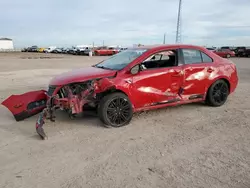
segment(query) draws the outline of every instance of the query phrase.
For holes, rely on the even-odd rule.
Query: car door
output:
[[[183,78],[184,78],[183,83],[183,91],[181,95],[184,100],[190,100],[194,99],[203,98],[209,81],[209,77],[214,71],[212,64],[213,60],[213,59],[203,52],[199,50],[193,49],[181,49],[181,53],[183,58],[184,63],[183,68],[184,75]]]
[[[133,93],[133,97],[136,99],[134,103],[136,108],[140,108],[173,102],[181,99],[178,94],[183,80],[183,75],[182,66],[180,66],[178,55],[179,51],[176,49],[173,50],[162,51],[167,53],[174,52],[174,56],[172,54],[169,66],[167,67],[157,67],[149,66],[150,63],[164,62],[168,62],[168,60],[160,59],[163,61],[159,61],[156,56],[153,62],[152,59],[149,64],[148,61],[144,61],[141,65],[143,69],[140,72],[133,76],[132,80],[132,84],[131,93]],[[148,63],[147,66],[151,68],[145,68],[144,63]]]

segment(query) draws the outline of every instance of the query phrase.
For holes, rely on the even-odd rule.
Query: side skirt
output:
[[[187,99],[191,100],[198,99],[203,99],[204,95],[203,94],[200,94],[196,95],[192,95]]]
[[[152,103],[151,106],[161,105],[173,103],[181,101],[180,99],[176,98],[177,99],[166,100],[168,101],[163,101],[155,103]]]
[[[173,99],[173,100],[166,101],[150,104],[152,105],[143,108],[139,108],[134,110],[134,112],[138,112],[145,111],[153,110],[167,107],[176,106],[186,104],[198,102],[202,102],[203,100],[203,98],[195,98],[191,100],[190,100]]]

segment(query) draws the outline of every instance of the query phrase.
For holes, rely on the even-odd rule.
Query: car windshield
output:
[[[97,67],[107,69],[117,70],[121,70],[138,57],[140,56],[148,50],[146,49],[127,49],[129,50],[125,50],[117,54],[112,56],[111,58],[107,59],[100,63],[95,66]]]

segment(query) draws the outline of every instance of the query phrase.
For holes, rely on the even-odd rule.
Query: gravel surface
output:
[[[40,140],[35,131],[35,123],[37,116],[32,117],[21,122],[16,122],[10,112],[4,107],[0,105],[0,188],[7,188],[97,188],[101,187],[110,188],[132,188],[136,187],[143,188],[192,188],[196,187],[203,188],[250,188],[250,98],[250,58],[231,58],[238,68],[239,84],[235,93],[229,97],[228,101],[224,106],[217,108],[208,107],[202,104],[191,104],[135,114],[131,124],[125,127],[115,129],[103,128],[96,117],[89,115],[72,120],[63,113],[59,112],[55,123],[47,123],[45,127],[49,139],[45,141]],[[50,79],[55,75],[65,71],[90,65],[107,57],[86,57],[62,55],[19,53],[13,54],[0,54],[0,93],[1,101],[12,94],[19,94],[30,90],[45,89]]]

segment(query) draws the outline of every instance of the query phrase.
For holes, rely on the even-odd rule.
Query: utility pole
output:
[[[164,43],[165,45],[166,34],[164,33],[163,45]]]
[[[103,42],[102,46],[104,46],[104,39]]]
[[[177,22],[176,37],[176,43],[181,43],[181,12],[182,4],[182,0],[179,0],[179,4],[178,15]]]

